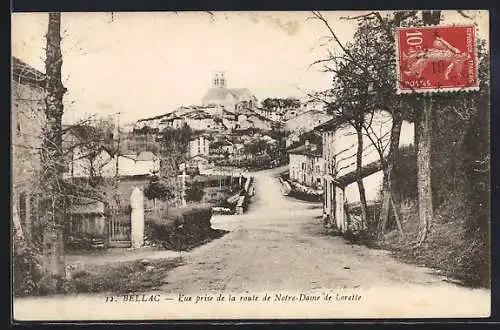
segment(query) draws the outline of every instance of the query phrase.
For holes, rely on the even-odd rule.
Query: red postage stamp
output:
[[[397,70],[397,93],[423,92],[424,93],[446,91],[477,90],[479,89],[475,32],[475,26],[434,26],[399,28],[396,32]]]

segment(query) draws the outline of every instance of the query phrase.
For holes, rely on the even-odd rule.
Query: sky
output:
[[[311,12],[215,12],[211,14],[202,12],[143,12],[125,13],[62,13],[63,84],[69,89],[65,99],[65,122],[73,122],[92,114],[104,116],[120,113],[120,124],[132,122],[138,119],[170,112],[180,105],[198,105],[210,85],[214,71],[225,71],[228,88],[248,87],[260,101],[267,97],[304,97],[307,92],[327,89],[332,77],[320,71],[320,66],[310,66],[313,62],[326,56],[328,49],[336,49],[336,43],[324,39],[329,33],[320,21],[310,19]],[[14,13],[12,17],[12,54],[43,72],[45,39],[48,17],[48,13]],[[340,17],[359,15],[359,12],[334,11],[322,13],[328,19],[342,43],[350,41],[357,22]],[[444,13],[445,20],[461,23],[465,19],[453,12]]]

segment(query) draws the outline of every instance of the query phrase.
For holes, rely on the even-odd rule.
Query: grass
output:
[[[343,236],[349,243],[364,245],[372,248],[388,250],[400,261],[434,269],[438,273],[447,277],[465,286],[490,288],[490,259],[488,239],[478,232],[467,235],[465,228],[465,211],[457,209],[457,205],[444,206],[435,212],[435,218],[429,231],[426,241],[420,246],[416,247],[414,243],[417,241],[418,229],[418,213],[415,204],[402,205],[401,211],[402,225],[404,232],[404,237],[397,230],[393,230],[383,235],[378,235],[376,226],[369,226],[368,230],[355,233],[349,231]]]
[[[230,231],[219,229],[214,229],[210,228],[207,232],[206,230],[201,237],[194,238],[188,237],[181,238],[180,247],[175,239],[173,243],[165,242],[163,245],[163,247],[169,250],[182,251],[188,252],[195,248],[205,244],[211,241],[222,237]]]
[[[165,281],[168,271],[183,264],[181,258],[173,259],[161,259],[144,262],[143,261],[123,262],[115,264],[95,266],[91,269],[73,274],[73,279],[69,282],[70,288],[69,292],[78,293],[121,293],[140,292],[157,289],[162,285],[166,283]]]
[[[183,264],[182,258],[144,260],[124,261],[105,264],[91,264],[84,270],[73,273],[70,279],[64,279],[59,277],[49,276],[36,272],[35,262],[32,257],[27,255],[20,258],[16,266],[19,270],[15,273],[17,278],[14,282],[15,288],[14,293],[16,297],[29,296],[44,296],[58,294],[93,293],[115,293],[119,294],[154,290],[162,286],[169,271]],[[221,237],[229,231],[219,230],[211,228],[203,231],[203,235],[195,235],[181,241],[181,251],[187,251]],[[178,246],[171,245],[171,250],[179,250]]]

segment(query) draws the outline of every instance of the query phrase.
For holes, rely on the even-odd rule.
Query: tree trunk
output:
[[[390,207],[391,206],[390,199],[389,180],[388,170],[384,167],[383,179],[382,202],[379,220],[379,234],[383,234],[387,228],[388,219],[389,215]]]
[[[417,153],[418,189],[419,230],[417,244],[419,245],[423,243],[426,239],[430,224],[433,218],[433,208],[431,182],[431,166],[430,162],[431,152],[431,143],[432,125],[431,121],[432,109],[432,99],[429,97],[423,97],[423,108],[421,114],[421,118],[416,125],[418,125],[417,131],[418,137]]]
[[[13,241],[14,253],[18,253],[23,249],[21,248],[25,245],[23,229],[22,230],[21,222],[18,210],[18,207],[17,198],[13,198],[12,209],[13,226],[14,232]]]
[[[394,211],[395,220],[399,231],[402,236],[404,236],[404,234],[397,206],[396,205],[395,199],[392,193],[391,194],[390,198],[391,200],[391,204]]]
[[[47,199],[52,201],[52,205],[51,210],[48,210],[52,215],[47,217],[51,223],[47,225],[53,227],[55,231],[60,231],[63,224],[65,211],[64,208],[64,193],[61,188],[63,183],[64,160],[62,148],[62,132],[63,96],[66,91],[62,83],[61,76],[62,57],[61,48],[61,38],[60,34],[61,24],[61,13],[49,13],[49,20],[48,24],[45,67],[46,71],[46,89],[45,106],[46,126],[44,134],[42,153],[42,164],[45,174],[43,179],[46,189],[46,195]],[[56,268],[48,270],[51,274],[61,275],[61,269],[64,271],[60,264],[63,259],[62,242],[52,242],[59,247],[56,251],[55,257],[59,264]],[[62,235],[55,235],[60,240],[62,240]],[[54,251],[47,251],[47,253],[54,253]]]
[[[400,136],[402,124],[402,114],[399,110],[395,110],[392,116],[391,136],[389,153],[386,161],[383,165],[384,176],[383,187],[382,206],[379,221],[379,228],[382,234],[387,228],[388,218],[391,204],[393,205],[393,212],[395,217],[399,219],[399,204],[395,199],[391,202],[391,196],[395,196],[392,190],[392,172],[394,165],[398,158]]]
[[[421,244],[426,240],[430,224],[433,218],[433,206],[431,180],[431,154],[432,120],[431,122],[433,98],[424,96],[422,100],[423,109],[418,113],[415,125],[416,132],[417,162],[417,170],[418,174],[417,179],[418,186],[419,216],[419,229],[417,245]],[[422,13],[422,20],[425,25],[432,25],[439,24],[441,17],[441,11],[424,11]]]
[[[357,174],[357,183],[360,197],[361,209],[361,213],[363,226],[367,224],[367,204],[365,190],[362,175],[362,168],[363,138],[362,129],[361,125],[360,128],[356,127],[358,144],[357,149],[356,159],[357,169],[356,168]]]

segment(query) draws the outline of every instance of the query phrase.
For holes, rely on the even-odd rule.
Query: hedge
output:
[[[153,215],[146,219],[146,224],[145,233],[147,244],[155,246],[159,245],[167,249],[178,250],[189,250],[204,243],[208,240],[214,238],[220,234],[220,231],[212,229],[210,220],[212,215],[211,206],[200,206],[199,205],[179,208],[172,208],[163,213]]]

